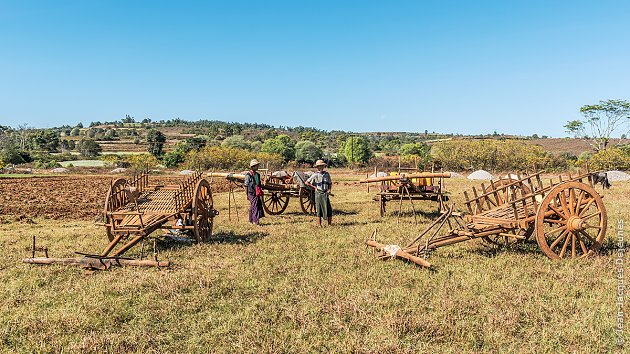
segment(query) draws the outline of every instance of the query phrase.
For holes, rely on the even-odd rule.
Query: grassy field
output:
[[[227,194],[215,195],[215,203],[222,214],[215,219],[216,240],[208,244],[191,245],[160,241],[160,259],[169,259],[174,265],[168,269],[118,268],[86,275],[79,268],[59,266],[35,266],[19,263],[28,253],[31,235],[37,235],[40,244],[49,246],[51,256],[73,256],[73,251],[96,252],[107,244],[103,230],[89,222],[35,219],[35,224],[12,223],[0,224],[0,299],[0,346],[4,351],[27,352],[316,352],[624,352],[616,345],[616,274],[614,248],[615,229],[620,218],[629,223],[630,183],[617,182],[604,198],[609,216],[609,243],[601,256],[586,260],[551,261],[544,256],[534,241],[514,249],[496,249],[477,240],[437,250],[430,259],[436,268],[430,271],[398,260],[378,261],[362,243],[378,227],[381,242],[402,243],[415,235],[436,216],[434,204],[422,204],[421,225],[416,226],[409,215],[399,221],[393,214],[381,219],[365,188],[343,181],[334,187],[333,207],[337,210],[332,227],[314,228],[314,219],[300,214],[297,200],[292,200],[284,215],[264,218],[262,228],[247,224],[244,195],[238,195],[240,220],[227,221]],[[461,205],[461,190],[475,184],[465,180],[447,181],[457,205]],[[338,176],[338,180],[351,181],[350,176]]]
[[[75,167],[101,167],[105,166],[105,162],[101,160],[74,160],[70,161],[67,161],[59,162],[60,166],[67,167],[71,165]]]

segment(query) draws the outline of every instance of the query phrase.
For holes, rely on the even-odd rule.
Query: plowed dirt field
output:
[[[55,219],[66,219],[93,220],[102,212],[105,196],[114,177],[108,176],[74,175],[76,176],[64,176],[0,179],[0,221],[11,221],[39,217]],[[150,184],[176,184],[184,179],[180,176],[149,176]],[[214,180],[212,186],[213,192],[225,191],[228,185],[222,181]]]

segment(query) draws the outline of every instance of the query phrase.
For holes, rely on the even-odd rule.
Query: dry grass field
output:
[[[421,204],[421,225],[415,226],[409,213],[399,221],[391,214],[381,219],[365,188],[355,183],[361,176],[332,172],[335,184],[333,206],[336,210],[333,227],[315,228],[313,218],[300,214],[297,200],[292,200],[284,215],[264,218],[262,228],[247,224],[245,195],[238,194],[240,220],[227,221],[227,193],[215,193],[215,204],[222,213],[215,220],[215,240],[205,244],[184,244],[160,240],[160,258],[172,261],[170,269],[117,268],[88,275],[79,268],[62,266],[36,266],[19,263],[28,254],[32,234],[48,248],[51,256],[72,257],[74,251],[95,252],[106,246],[105,230],[86,220],[34,218],[32,224],[9,219],[0,225],[0,348],[7,352],[415,352],[583,352],[624,352],[616,343],[616,301],[615,234],[619,219],[630,224],[630,183],[618,182],[604,195],[609,217],[608,243],[600,256],[585,260],[551,261],[542,254],[535,241],[510,249],[497,249],[478,240],[439,249],[429,258],[436,268],[430,271],[399,260],[378,261],[362,243],[378,227],[381,242],[402,243],[415,235],[436,216],[434,204]],[[446,181],[454,202],[462,208],[461,190],[477,183],[460,179]],[[20,188],[2,193],[21,193]]]

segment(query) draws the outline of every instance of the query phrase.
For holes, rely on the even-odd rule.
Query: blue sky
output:
[[[290,126],[312,126],[327,130],[374,131],[429,131],[470,134],[499,132],[511,134],[565,136],[563,125],[567,120],[579,118],[579,107],[605,99],[630,99],[630,1],[235,1],[4,1],[0,1],[0,124],[16,126],[23,123],[39,127],[122,119],[127,113],[138,119],[213,119]]]

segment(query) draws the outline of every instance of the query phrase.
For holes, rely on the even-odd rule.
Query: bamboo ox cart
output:
[[[472,188],[472,195],[464,192],[467,213],[456,212],[452,205],[436,220],[413,240],[403,247],[382,244],[376,241],[376,230],[366,244],[382,251],[379,257],[402,257],[422,266],[432,266],[426,259],[431,251],[444,246],[479,238],[498,245],[505,245],[524,241],[534,234],[540,248],[545,255],[552,259],[589,257],[600,248],[605,237],[607,222],[607,214],[601,197],[594,189],[594,173],[587,172],[574,176],[552,178],[546,183],[542,181],[541,172],[530,175],[510,175],[506,178],[498,181],[491,181],[489,185],[481,184],[481,189]],[[446,225],[448,231],[440,233]]]
[[[278,215],[283,213],[287,208],[291,198],[298,199],[303,213],[309,215],[315,215],[314,193],[313,189],[305,184],[308,175],[302,172],[296,171],[291,174],[285,173],[283,177],[274,175],[263,177],[261,183],[261,187],[264,191],[263,202],[263,207],[266,213],[273,215]],[[230,193],[230,205],[233,198],[233,185],[242,186],[245,179],[245,174],[212,172],[207,175],[213,177],[225,178],[231,183]]]
[[[111,184],[105,199],[102,224],[110,243],[97,255],[78,253],[84,256],[80,258],[48,258],[46,249],[36,247],[34,238],[31,258],[22,260],[27,263],[40,264],[78,264],[85,268],[106,269],[113,265],[156,266],[169,266],[169,261],[158,261],[154,242],[154,260],[143,260],[144,244],[140,260],[121,258],[130,248],[142,241],[155,231],[162,229],[166,233],[176,232],[178,236],[189,235],[196,242],[208,241],[212,234],[213,218],[219,213],[214,209],[211,189],[208,181],[202,177],[202,172],[196,172],[177,185],[150,185],[148,174],[143,173],[128,180],[121,178],[114,180]],[[44,250],[47,256],[35,258],[35,250]]]
[[[374,174],[375,177],[369,177],[360,181],[360,183],[377,183],[379,187],[379,191],[374,195],[373,200],[379,204],[381,218],[386,214],[386,204],[391,201],[399,201],[399,210],[398,215],[400,216],[402,209],[402,201],[407,200],[410,202],[415,215],[415,207],[413,203],[414,200],[437,202],[439,211],[444,210],[444,202],[448,201],[449,197],[443,189],[444,184],[442,179],[451,177],[450,173],[419,172],[415,173],[397,173],[379,177],[377,173]]]

